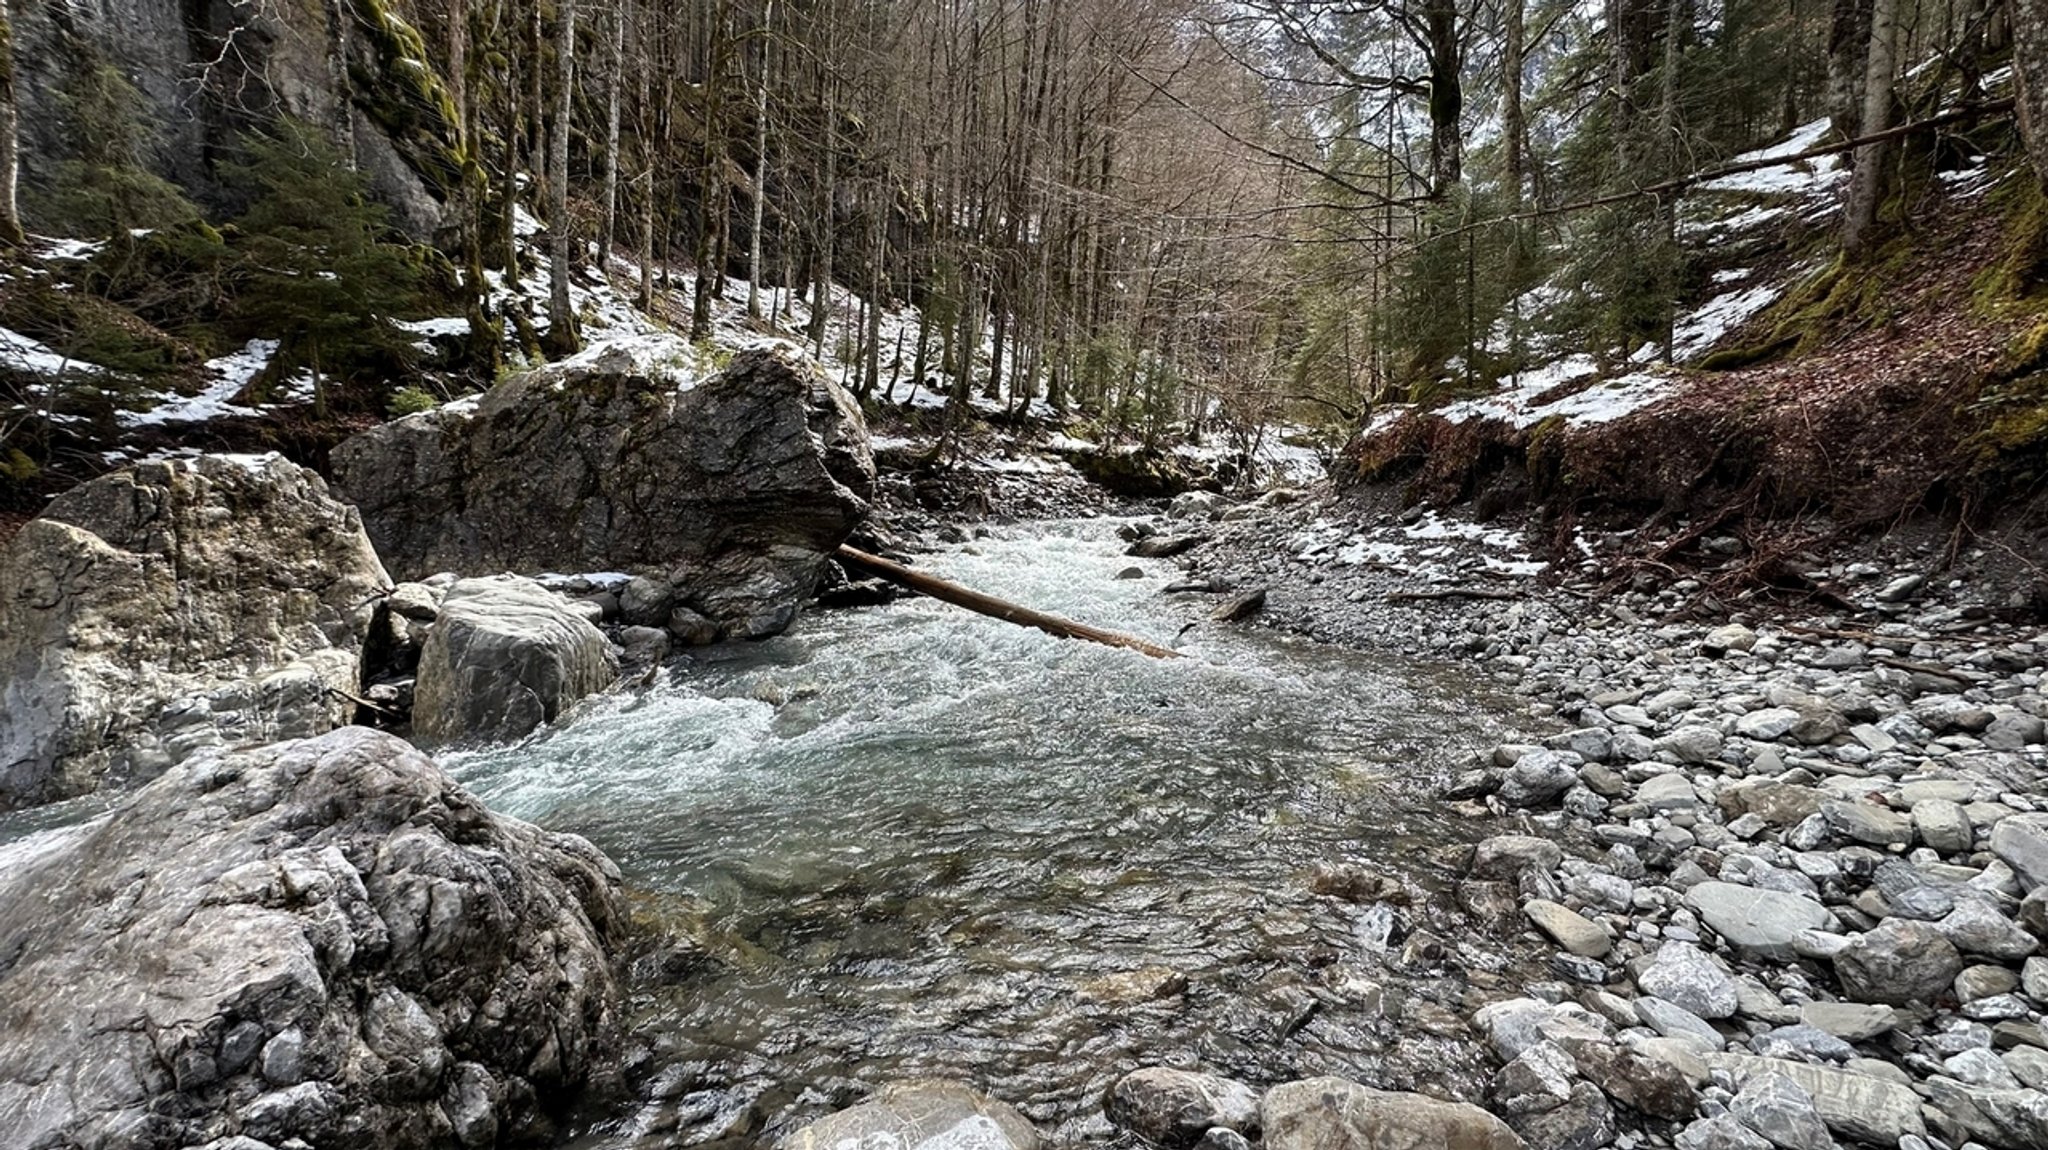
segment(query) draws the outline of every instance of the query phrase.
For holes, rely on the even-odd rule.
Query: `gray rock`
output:
[[[1769,1057],[1796,1058],[1807,1061],[1845,1061],[1854,1056],[1854,1050],[1847,1042],[1816,1027],[1800,1023],[1775,1028],[1751,1038],[1751,1047],[1756,1053]]]
[[[1738,623],[1729,623],[1708,632],[1700,642],[1702,652],[1711,656],[1717,656],[1732,652],[1749,652],[1756,646],[1758,638],[1753,629]]]
[[[1253,1144],[1243,1135],[1233,1130],[1219,1127],[1205,1132],[1200,1140],[1195,1143],[1193,1150],[1253,1150]]]
[[[1738,989],[1734,978],[1711,956],[1685,942],[1666,942],[1637,976],[1637,983],[1645,993],[1670,1002],[1703,1019],[1720,1019],[1735,1015],[1738,1005]]]
[[[789,348],[744,351],[709,379],[683,377],[670,361],[690,359],[678,340],[676,356],[601,347],[498,384],[470,414],[438,409],[375,427],[336,446],[331,454],[338,487],[360,506],[369,534],[385,562],[408,579],[441,569],[472,576],[506,571],[615,570],[672,579],[681,603],[719,625],[730,637],[759,637],[784,630],[818,586],[829,556],[867,512],[875,475],[859,407],[816,364]]]
[[[1807,1092],[1824,1123],[1838,1136],[1882,1146],[1896,1146],[1905,1135],[1925,1137],[1927,1131],[1921,1115],[1919,1098],[1909,1086],[1848,1070],[1777,1059],[1732,1053],[1706,1055],[1706,1063],[1717,1072],[1726,1072],[1740,1089],[1757,1077],[1772,1075],[1782,1076]]]
[[[1600,958],[1608,953],[1613,942],[1604,929],[1567,907],[1546,899],[1533,899],[1524,905],[1524,913],[1545,933],[1572,954],[1588,958]]]
[[[1913,842],[1913,822],[1909,816],[1870,803],[1829,800],[1822,804],[1822,813],[1831,829],[1852,841],[1874,846],[1905,845]]]
[[[1771,1150],[1771,1143],[1729,1115],[1718,1115],[1696,1120],[1679,1133],[1674,1144],[1681,1150]]]
[[[1736,722],[1736,733],[1746,738],[1764,741],[1774,741],[1788,736],[1803,719],[1799,711],[1786,707],[1769,707],[1743,714]]]
[[[1111,1089],[1105,1108],[1111,1121],[1157,1145],[1176,1148],[1193,1146],[1212,1128],[1221,1127],[1243,1134],[1257,1135],[1260,1096],[1248,1086],[1230,1079],[1197,1072],[1158,1067],[1138,1070],[1121,1078]]]
[[[1857,936],[1835,956],[1835,971],[1847,997],[1864,1002],[1901,1006],[1932,999],[1947,991],[1964,964],[1954,945],[1933,925],[1894,917]]]
[[[353,707],[342,693],[358,690],[358,655],[389,582],[354,510],[332,498],[319,475],[276,457],[213,456],[139,465],[99,477],[58,497],[0,547],[0,775],[0,810],[45,802],[152,776],[204,745],[314,735],[352,721]]]
[[[1523,755],[1504,774],[1499,792],[1501,800],[1514,807],[1534,807],[1546,805],[1554,801],[1577,782],[1578,757],[1573,754],[1546,749],[1533,751]]]
[[[1561,1039],[1560,1044],[1571,1054],[1582,1075],[1620,1105],[1649,1116],[1672,1122],[1688,1120],[1697,1112],[1701,1100],[1690,1076],[1674,1059],[1644,1056],[1605,1039],[1599,1041],[1573,1037]],[[1688,1044],[1684,1058],[1697,1060],[1700,1054]]]
[[[1659,752],[1668,753],[1685,764],[1704,764],[1716,761],[1724,749],[1724,739],[1715,728],[1698,725],[1680,726],[1654,743]]]
[[[1761,1135],[1778,1150],[1834,1150],[1836,1144],[1816,1108],[1811,1094],[1791,1079],[1779,1074],[1765,1073],[1753,1075],[1744,1083],[1730,1106],[1730,1114],[1747,1127]]]
[[[1035,1129],[1016,1109],[954,1082],[915,1081],[885,1087],[867,1101],[806,1126],[779,1142],[780,1150],[843,1150],[848,1147],[891,1148],[895,1150],[1035,1150],[1042,1143]]]
[[[2032,1089],[2005,1089],[1974,1086],[1936,1075],[1925,1082],[1933,1106],[1972,1137],[2002,1150],[2029,1150],[2048,1145],[2048,1096]]]
[[[354,1144],[412,1148],[445,1143],[429,1133],[446,1119],[439,1101],[467,1061],[498,1085],[491,1104],[506,1143],[546,1144],[611,1039],[616,1000],[606,947],[617,922],[616,870],[586,842],[493,814],[402,740],[355,726],[303,741],[196,756],[125,799],[105,818],[60,831],[0,872],[0,952],[11,957],[0,983],[0,1146],[139,1144],[118,1133],[152,1122],[151,1146],[193,1146],[234,1131],[271,1142],[296,1137],[320,1145]]]
[[[1922,842],[1945,854],[1966,853],[1974,845],[1974,828],[1966,811],[1961,804],[1951,800],[1935,798],[1923,800],[1914,804],[1911,810],[1912,820]]]
[[[1602,1091],[1588,1082],[1577,1082],[1572,1086],[1568,1100],[1563,1105],[1550,1109],[1509,1116],[1509,1125],[1531,1146],[1551,1150],[1601,1150],[1614,1144],[1618,1133],[1613,1108]]]
[[[1554,1042],[1544,1041],[1531,1046],[1505,1065],[1494,1077],[1491,1092],[1492,1100],[1499,1112],[1510,1117],[1554,1109],[1570,1102],[1577,1067],[1568,1054]]]
[[[616,653],[601,631],[569,609],[566,599],[525,578],[462,579],[450,589],[420,656],[412,721],[416,737],[428,745],[459,741],[516,739],[559,717],[573,702],[611,686],[619,671]]]
[[[1368,1150],[1526,1150],[1522,1139],[1496,1117],[1470,1104],[1442,1101],[1419,1094],[1379,1091],[1338,1078],[1324,1077],[1289,1083],[1269,1090],[1260,1104],[1266,1150],[1325,1150],[1339,1146]]]
[[[2026,889],[2031,890],[2048,884],[2048,813],[2015,814],[1993,824],[1990,839],[1990,848],[1994,855],[2013,869]]]
[[[1702,1050],[1718,1051],[1725,1046],[1725,1040],[1708,1022],[1673,1004],[1654,997],[1634,999],[1633,1008],[1640,1019],[1663,1036],[1686,1039],[1697,1043]]]
[[[1699,805],[1699,798],[1690,780],[1681,773],[1674,772],[1653,776],[1639,787],[1635,796],[1636,801],[1654,810],[1663,811],[1688,810]]]
[[[1811,899],[1789,893],[1761,890],[1718,881],[1699,883],[1686,892],[1685,903],[1732,946],[1758,957],[1787,960],[1794,956],[1793,941],[1801,931],[1827,929],[1835,920],[1825,907]]]
[[[1980,898],[1968,897],[1957,900],[1954,910],[1934,925],[1962,953],[1982,955],[2008,962],[2017,962],[2037,951],[2039,943],[2032,935]]]
[[[2044,724],[2042,719],[2025,713],[2009,712],[1997,716],[1983,731],[1981,737],[1987,746],[1997,750],[2018,751],[2030,745],[2038,745],[2044,741]]]
[[[1475,850],[1472,871],[1474,878],[1497,880],[1519,880],[1523,873],[1532,870],[1545,875],[1553,873],[1563,860],[1562,850],[1550,840],[1524,835],[1496,835],[1482,841]]]
[[[1896,1024],[1896,1013],[1891,1006],[1856,1003],[1815,1001],[1802,1004],[1799,1018],[1806,1024],[1843,1040],[1853,1042],[1874,1038],[1893,1029]]]
[[[2021,974],[2023,987],[2027,996],[2039,1002],[2048,1002],[2048,958],[2034,956],[2026,959]]]

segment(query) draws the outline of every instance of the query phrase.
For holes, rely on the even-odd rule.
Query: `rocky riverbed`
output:
[[[1497,746],[1444,793],[1444,802],[1499,829],[1473,852],[1455,895],[1479,932],[1530,934],[1552,946],[1551,977],[1473,1005],[1468,1018],[1502,1063],[1482,1102],[1534,1147],[1674,1145],[1691,1149],[2048,1146],[2048,1040],[2040,1026],[2048,994],[2048,798],[2043,798],[2046,635],[1995,621],[2006,594],[1966,580],[1930,582],[1926,554],[1873,552],[1810,567],[1815,584],[1837,588],[1825,616],[1656,621],[1699,600],[1697,579],[1611,581],[1597,541],[1583,541],[1584,564],[1543,582],[1517,531],[1444,514],[1319,504],[1241,506],[1190,496],[1151,528],[1152,550],[1179,550],[1195,594],[1265,590],[1263,623],[1356,645],[1476,665],[1525,700],[1525,737]],[[1707,538],[1700,545],[1734,553],[1741,544]]]

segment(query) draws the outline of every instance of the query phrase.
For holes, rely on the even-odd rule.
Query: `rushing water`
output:
[[[1194,657],[1169,661],[1050,637],[914,598],[879,608],[817,613],[776,641],[708,651],[649,692],[601,701],[561,728],[512,747],[448,757],[449,766],[495,808],[594,839],[622,868],[640,926],[658,939],[632,967],[631,1063],[640,1101],[592,1122],[579,1147],[740,1146],[771,1138],[884,1082],[931,1075],[968,1080],[1017,1105],[1062,1142],[1107,1140],[1100,1094],[1123,1071],[1148,1063],[1200,1065],[1262,1081],[1327,1071],[1392,1085],[1471,1084],[1454,1022],[1464,981],[1428,958],[1427,928],[1451,931],[1442,847],[1476,834],[1429,801],[1430,784],[1488,732],[1485,707],[1457,682],[1252,629],[1199,626],[1179,642]],[[925,567],[995,594],[1169,643],[1194,612],[1158,593],[1167,563],[1131,580],[1108,521],[1020,527],[925,560]],[[1412,883],[1410,905],[1318,895],[1306,878],[1318,863],[1363,864]],[[1456,968],[1502,968],[1507,959],[1460,944]]]

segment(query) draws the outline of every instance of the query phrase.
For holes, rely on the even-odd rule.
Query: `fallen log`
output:
[[[1006,622],[1031,627],[1062,638],[1077,638],[1109,646],[1131,649],[1156,658],[1178,658],[1180,653],[1133,636],[1094,627],[1018,605],[909,568],[843,544],[837,551],[837,558],[843,563],[925,595]]]

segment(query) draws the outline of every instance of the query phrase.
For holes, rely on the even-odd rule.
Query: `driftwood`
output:
[[[1037,629],[1061,638],[1077,638],[1109,646],[1131,649],[1156,658],[1178,658],[1181,653],[1129,635],[1098,628],[1018,605],[952,583],[842,544],[835,556],[843,563],[925,595],[1000,620]]]

